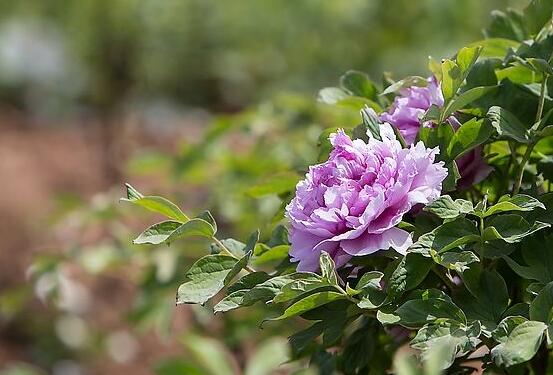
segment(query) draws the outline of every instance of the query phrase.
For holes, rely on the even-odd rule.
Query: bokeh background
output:
[[[154,218],[136,209],[117,202],[127,181],[144,192],[169,196],[192,215],[209,208],[218,220],[221,234],[241,239],[258,226],[266,234],[275,226],[282,201],[272,192],[263,191],[264,180],[288,181],[290,171],[301,171],[317,160],[316,141],[323,128],[356,123],[358,114],[350,108],[328,107],[316,101],[319,88],[336,85],[340,75],[350,69],[362,70],[378,82],[386,71],[398,79],[405,75],[427,75],[427,56],[438,58],[452,55],[462,44],[481,39],[492,9],[523,8],[524,0],[358,0],[342,1],[232,0],[0,0],[0,375],[46,374],[65,375],[94,374],[269,374],[285,357],[287,327],[270,325],[260,330],[257,310],[214,317],[207,307],[174,307],[174,294],[187,266],[205,250],[206,242],[189,242],[166,248],[138,248],[131,245],[131,238]],[[297,371],[291,364],[280,369],[280,374]]]

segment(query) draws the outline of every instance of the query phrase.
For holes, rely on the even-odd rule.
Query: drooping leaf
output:
[[[270,320],[281,320],[289,318],[294,316],[299,315],[323,305],[327,304],[331,302],[347,298],[344,294],[337,292],[329,291],[325,291],[312,294],[296,302],[286,309],[282,315],[276,318]]]
[[[543,334],[547,327],[543,322],[530,321],[526,321],[515,327],[510,333],[505,341],[491,349],[491,358],[499,367],[508,367],[528,361],[535,355],[543,339]]]
[[[428,324],[422,327],[410,344],[413,348],[421,350],[423,354],[423,358],[427,358],[430,352],[438,350],[441,347],[446,349],[441,354],[439,369],[442,370],[449,368],[457,355],[463,355],[473,350],[481,342],[478,338],[481,332],[479,323],[477,322],[468,327],[452,321],[445,321],[434,324]]]
[[[462,324],[466,324],[466,319],[465,315],[461,309],[451,302],[442,299],[434,298],[430,298],[426,300],[416,299],[407,301],[398,308],[395,312],[400,318],[400,324],[409,328],[422,326],[427,323],[433,322],[437,320],[449,319]]]
[[[507,339],[510,333],[519,325],[529,320],[522,316],[508,316],[500,322],[492,333],[493,339],[500,343],[504,343]]]
[[[524,238],[536,232],[545,228],[550,227],[550,224],[544,223],[537,221],[531,226],[522,216],[514,214],[504,214],[502,215],[494,216],[489,220],[482,234],[482,238],[487,241],[499,239],[509,243],[514,243],[519,242]]]
[[[511,197],[507,196],[501,197],[498,203],[490,207],[483,213],[482,217],[487,217],[499,213],[511,211],[531,211],[536,208],[540,208],[545,209],[545,206],[537,199],[527,195],[522,194],[518,194]]]
[[[175,221],[167,221],[155,224],[148,228],[135,239],[132,243],[139,244],[153,244],[170,243],[180,238],[192,236],[198,236],[210,238],[214,236],[215,230],[209,222],[200,218],[195,218],[189,220],[183,224]]]
[[[244,296],[254,287],[270,279],[270,276],[264,272],[256,272],[245,275],[234,284],[229,286],[228,291],[229,294],[220,301],[214,307],[214,312],[226,312],[243,306]],[[250,306],[253,302],[249,304]]]
[[[503,108],[496,106],[492,106],[488,111],[487,116],[498,133],[501,136],[513,139],[521,143],[530,143],[532,140],[528,128],[523,125],[514,114]]]
[[[203,304],[218,293],[224,286],[225,279],[237,262],[235,258],[230,256],[217,254],[218,255],[208,255],[201,258],[190,268],[186,275],[189,280],[180,286],[177,293],[177,304]]]
[[[416,253],[408,253],[400,262],[389,278],[388,293],[391,298],[394,298],[402,294],[406,291],[416,288],[425,278],[431,268],[432,262],[428,258]]]
[[[443,219],[454,219],[460,216],[468,213],[472,213],[474,210],[472,202],[466,200],[460,199],[453,200],[449,195],[444,195],[429,204],[425,206],[424,210],[432,213]]]
[[[299,297],[303,295],[317,290],[323,288],[330,288],[334,286],[325,279],[318,275],[314,275],[296,280],[290,282],[282,287],[280,291],[276,295],[273,300],[273,303],[283,303]]]

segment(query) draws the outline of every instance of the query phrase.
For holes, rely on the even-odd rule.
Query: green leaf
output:
[[[347,298],[344,294],[337,292],[329,291],[325,291],[312,294],[296,302],[286,309],[282,315],[276,318],[270,320],[281,320],[285,319],[302,314],[306,312],[334,301]]]
[[[553,281],[553,251],[551,251],[553,244],[553,239],[550,234],[544,237],[538,236],[534,236],[529,239],[526,239],[521,247],[521,254],[526,266],[522,266],[510,258],[505,256],[504,259],[514,272],[526,279],[539,281],[545,284]]]
[[[133,240],[133,244],[160,244],[166,241],[173,232],[183,224],[181,222],[173,221],[165,221],[158,223],[154,224],[141,233],[137,238]]]
[[[531,226],[522,216],[514,214],[503,214],[505,215],[493,216],[487,223],[487,225],[482,234],[482,238],[486,241],[500,239],[506,242],[511,243],[519,242],[524,238],[542,229],[550,227],[550,224],[544,223],[537,221]]]
[[[377,90],[374,84],[365,73],[353,70],[350,70],[343,75],[340,79],[340,83],[342,88],[346,90],[350,93],[355,96],[363,97],[372,100],[377,100]]]
[[[454,219],[465,214],[471,213],[475,212],[472,203],[472,202],[462,199],[456,199],[455,201],[448,195],[443,195],[437,199],[426,206],[424,210],[432,213],[443,219]]]
[[[402,294],[406,291],[416,288],[426,277],[431,267],[432,263],[430,260],[419,254],[415,253],[408,253],[402,259],[391,275],[388,281],[388,293],[391,298],[394,298]]]
[[[343,90],[339,88],[333,87],[328,87],[320,90],[318,96],[318,100],[326,104],[335,105],[343,99],[347,98],[348,94]]]
[[[550,21],[553,10],[553,2],[550,0],[532,0],[529,4],[523,11],[523,15],[524,25],[530,36],[534,35],[539,33],[544,26]]]
[[[419,76],[410,76],[394,83],[386,88],[380,95],[383,96],[392,93],[396,92],[402,89],[407,88],[414,86],[424,87],[428,85],[427,79]]]
[[[249,305],[259,301],[266,302],[274,298],[285,285],[295,280],[302,279],[315,275],[314,273],[300,272],[284,275],[274,277],[254,287],[245,295],[243,301],[245,305]]]
[[[254,265],[264,265],[268,263],[277,262],[281,261],[287,258],[289,253],[290,245],[277,245],[279,246],[272,247],[264,251],[260,254],[256,256],[252,261]]]
[[[462,217],[460,217],[452,221],[447,222],[439,226],[429,233],[423,234],[409,250],[430,256],[430,250],[433,250],[439,253],[444,253],[450,250],[463,245],[480,241],[480,234],[474,222]]]
[[[178,222],[171,221],[167,221],[155,224],[148,228],[135,239],[132,243],[139,244],[153,244],[170,243],[182,237],[197,236],[211,238],[215,235],[215,230],[209,222],[199,218],[195,218],[188,221],[183,224]]]
[[[490,353],[493,361],[500,367],[508,367],[528,361],[535,355],[539,348],[543,339],[543,334],[547,327],[543,322],[527,321],[515,327],[508,336],[506,340],[493,348]]]
[[[490,207],[483,213],[482,217],[487,217],[499,213],[511,211],[531,211],[536,208],[540,208],[545,209],[545,206],[537,199],[527,195],[521,194],[517,194],[512,197],[506,196],[501,197],[498,203]]]
[[[466,319],[465,315],[461,309],[451,302],[442,299],[434,298],[430,298],[426,300],[411,300],[407,301],[394,312],[401,318],[399,324],[409,328],[422,326],[427,323],[439,320],[449,319],[462,324],[466,324]]]
[[[250,196],[255,197],[260,197],[268,195],[277,195],[289,192],[294,190],[296,185],[300,178],[297,174],[293,173],[278,173],[272,175],[259,184],[253,186],[247,191]]]
[[[461,177],[459,170],[455,161],[451,161],[445,164],[448,171],[448,173],[445,180],[443,181],[442,186],[442,191],[447,192],[455,190],[457,182]]]
[[[509,335],[516,327],[525,322],[529,320],[522,316],[508,316],[500,322],[492,333],[493,339],[500,343],[504,343],[507,339]]]
[[[224,286],[224,281],[235,265],[237,261],[234,257],[216,254],[218,255],[207,255],[198,260],[190,269],[185,276],[191,280],[179,286],[177,294],[177,304],[203,304],[218,293]]]
[[[333,287],[329,282],[318,275],[311,275],[301,279],[295,280],[283,286],[276,296],[274,298],[272,302],[275,303],[284,303],[299,297],[303,295],[317,290],[322,288],[326,288]]]
[[[484,32],[487,38],[503,38],[518,41],[524,41],[527,37],[523,21],[523,17],[520,11],[508,8],[506,12],[498,11],[497,10],[492,12],[492,20],[491,24]]]
[[[121,201],[124,201],[132,203],[175,220],[177,221],[184,222],[188,221],[189,219],[180,209],[177,205],[162,197],[156,196],[144,196],[129,184],[125,184],[127,191],[127,198],[121,198]]]
[[[501,136],[513,139],[521,143],[529,143],[532,141],[529,130],[519,121],[517,117],[507,110],[497,106],[491,106],[487,113],[487,116],[498,133]]]
[[[487,94],[496,90],[499,86],[481,86],[472,88],[462,93],[454,99],[450,101],[443,111],[442,115],[442,119],[447,119],[451,115],[460,110],[464,108],[471,103],[475,101],[481,97]]]
[[[471,150],[487,141],[494,133],[494,129],[489,122],[483,119],[477,120],[473,118],[461,125],[461,126],[453,136],[447,148],[447,154],[450,160],[456,159]]]
[[[496,324],[498,323],[509,304],[509,297],[507,287],[503,277],[497,271],[483,270],[480,263],[475,263],[466,271],[460,274],[467,288],[474,297],[480,314]]]
[[[480,46],[474,46],[472,47],[464,47],[457,53],[456,60],[457,64],[465,76],[476,62],[483,48]]]
[[[226,312],[241,307],[243,304],[244,297],[254,287],[270,279],[270,276],[264,272],[253,272],[255,273],[248,274],[242,277],[239,281],[234,284],[229,286],[228,290],[229,294],[214,306],[214,312]]]
[[[488,38],[475,42],[471,43],[467,46],[472,47],[480,46],[483,48],[480,57],[486,58],[493,57],[504,58],[509,50],[510,48],[515,49],[520,45],[515,41],[504,38]]]
[[[448,269],[454,270],[461,273],[467,269],[469,264],[480,261],[478,257],[474,253],[470,251],[463,251],[461,252],[447,252],[442,254],[434,253],[432,257],[436,263]]]
[[[386,298],[386,296],[381,287],[381,281],[384,274],[378,271],[371,271],[364,274],[359,280],[354,291],[361,297],[361,299],[357,306],[362,309],[373,309],[377,308],[383,304]]]
[[[248,239],[243,251],[244,255],[235,265],[226,277],[224,282],[226,286],[231,282],[234,277],[239,274],[242,270],[248,266],[248,263],[253,253],[255,247],[259,239],[260,232],[257,230],[253,233],[252,233]]]
[[[427,324],[420,329],[410,344],[413,348],[421,350],[424,358],[428,357],[430,353],[441,347],[447,349],[441,355],[439,367],[441,370],[449,368],[457,355],[463,355],[475,349],[480,342],[478,338],[481,332],[480,325],[477,321],[472,325],[468,327],[455,322],[447,321],[434,324]]]
[[[453,61],[448,59],[444,59],[442,63],[442,79],[441,86],[443,95],[446,103],[448,103],[455,94],[459,88],[462,82],[463,78],[463,72],[459,65]]]
[[[550,282],[544,287],[535,299],[531,302],[529,311],[531,320],[544,322],[549,325],[553,322],[553,282]]]

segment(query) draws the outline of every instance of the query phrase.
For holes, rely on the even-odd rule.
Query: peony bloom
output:
[[[399,95],[395,98],[389,112],[382,113],[380,117],[381,121],[389,123],[397,127],[407,144],[413,144],[421,126],[420,119],[433,104],[441,108],[444,104],[444,100],[440,86],[434,76],[427,79],[427,86],[423,87],[414,86],[401,90]]]
[[[414,86],[401,90],[399,95],[395,98],[389,111],[381,114],[381,121],[387,122],[398,128],[407,143],[412,144],[415,140],[421,125],[420,119],[433,104],[441,108],[444,104],[444,100],[440,86],[434,76],[427,79],[427,86],[423,87]],[[456,160],[461,177],[457,184],[461,188],[467,188],[481,181],[488,176],[492,169],[485,162],[482,157],[482,148],[479,147],[466,154]],[[455,129],[462,125],[452,115],[448,120]],[[430,122],[422,126],[431,126]]]
[[[290,253],[292,261],[299,262],[297,269],[301,271],[316,271],[321,250],[329,253],[338,267],[347,263],[352,257],[370,254],[380,250],[392,248],[403,254],[412,242],[410,233],[395,227],[414,205],[430,203],[440,195],[442,182],[448,173],[442,162],[433,163],[439,148],[429,149],[421,142],[403,150],[389,123],[380,127],[382,142],[370,137],[368,144],[359,139],[351,140],[342,130],[329,136],[333,149],[327,162],[310,167],[305,179],[297,184],[295,197],[286,208],[286,215],[291,224],[290,233],[291,248]]]

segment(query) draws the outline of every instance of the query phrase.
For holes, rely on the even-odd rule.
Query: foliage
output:
[[[291,318],[300,318],[310,324],[304,329],[295,331],[290,337],[291,361],[307,361],[322,373],[340,372],[347,374],[382,373],[394,366],[398,373],[417,373],[421,370],[408,358],[400,358],[392,365],[394,355],[407,341],[425,363],[421,371],[431,374],[443,370],[453,374],[471,372],[471,360],[477,359],[486,370],[495,373],[546,373],[548,366],[553,301],[550,254],[553,244],[551,212],[550,172],[547,166],[553,153],[549,120],[553,102],[550,98],[553,48],[552,1],[534,0],[522,11],[496,12],[486,34],[487,38],[460,49],[456,55],[439,63],[432,59],[428,67],[440,83],[444,101],[442,106],[431,105],[420,120],[423,124],[417,138],[428,147],[439,147],[440,159],[449,170],[449,175],[443,186],[443,195],[420,210],[413,210],[404,216],[400,226],[411,233],[415,241],[405,256],[389,251],[353,258],[349,264],[337,269],[330,253],[321,252],[319,272],[298,272],[288,255],[289,244],[281,210],[276,225],[269,234],[254,232],[243,242],[218,236],[218,226],[210,213],[204,213],[190,218],[165,199],[144,196],[128,184],[126,200],[138,205],[156,201],[155,211],[170,219],[151,226],[138,236],[134,243],[169,243],[190,236],[202,236],[212,243],[208,253],[192,265],[177,292],[177,304],[210,304],[215,312],[228,312],[261,303],[267,305],[262,323],[265,328]],[[330,105],[354,108],[363,114],[356,124],[342,124],[352,137],[365,140],[378,136],[379,121],[373,113],[385,111],[403,88],[426,85],[426,79],[410,77],[397,82],[387,80],[382,87],[360,71],[349,71],[340,79],[340,86],[321,90],[320,100]],[[458,185],[461,158],[478,149],[493,172],[484,180],[466,189]],[[274,192],[286,203],[291,197],[280,178],[267,181],[255,191]],[[331,147],[326,140],[330,131],[321,136],[319,160],[325,160]],[[452,115],[461,123],[456,130],[451,123]]]

